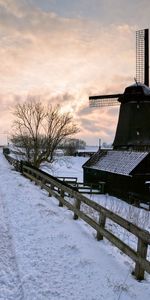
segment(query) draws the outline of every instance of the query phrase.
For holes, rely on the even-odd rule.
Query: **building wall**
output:
[[[129,195],[130,193],[142,195],[142,198],[143,202],[147,202],[150,194],[148,186],[145,185],[145,181],[149,179],[150,181],[150,175],[145,176],[141,175],[138,175],[128,176],[112,173],[106,172],[99,170],[95,170],[91,168],[88,168],[84,167],[84,182],[87,183],[93,183],[97,184],[97,186],[100,181],[106,182],[105,189],[105,193],[109,193],[109,194],[117,197],[122,199],[126,201],[129,201]]]

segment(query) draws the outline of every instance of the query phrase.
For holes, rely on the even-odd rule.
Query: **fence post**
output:
[[[37,183],[36,179],[38,179],[38,175],[33,173],[32,171],[31,174],[31,175],[35,177],[35,182],[34,181],[35,185],[38,185],[38,181]]]
[[[99,189],[101,194],[104,194],[105,192],[105,182],[100,182],[99,185]]]
[[[41,189],[43,189],[44,184],[45,186],[46,180],[42,178],[41,181]]]
[[[20,173],[23,173],[23,161],[21,159],[20,164]]]
[[[60,195],[63,199],[64,197],[64,191],[62,189],[60,192]],[[63,207],[63,204],[61,200],[59,200],[59,207]]]
[[[99,220],[99,225],[101,228],[105,228],[106,219],[106,215],[105,217],[104,213],[100,213]],[[103,240],[103,235],[101,234],[97,231],[97,236],[96,237],[98,241],[101,240]]]
[[[54,185],[52,184],[51,183],[50,188],[52,190],[54,190]],[[52,197],[51,191],[50,190],[49,193],[49,197]]]
[[[91,183],[90,185],[90,194],[92,194],[92,189],[93,185]]]
[[[80,201],[77,197],[75,200],[75,208],[79,210],[80,210],[81,200]],[[76,220],[78,219],[78,216],[75,212],[74,215],[73,219]]]
[[[148,244],[143,241],[142,239],[138,238],[137,253],[138,257],[142,257],[142,258],[146,259],[147,255]],[[133,275],[135,275],[136,279],[139,280],[143,280],[144,278],[144,271],[145,271],[141,266],[139,262],[136,262],[135,268],[135,272],[134,270]]]

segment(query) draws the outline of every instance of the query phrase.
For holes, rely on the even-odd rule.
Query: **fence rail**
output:
[[[21,171],[21,167],[22,161],[19,161],[10,156],[6,154],[4,154],[6,158],[9,162],[10,164],[14,166],[14,167],[17,171]]]
[[[110,211],[99,204],[89,199],[83,195],[79,193],[75,187],[69,186],[66,182],[62,182],[61,180],[50,175],[36,168],[25,163],[20,164],[20,169],[23,175],[38,184],[49,193],[49,197],[53,196],[58,199],[59,203],[59,207],[64,205],[74,213],[73,217],[75,221],[79,218],[83,219],[83,220],[96,230],[97,234],[97,240],[102,240],[104,236],[108,240],[113,244],[125,254],[129,256],[135,263],[134,276],[135,274],[136,279],[140,280],[144,279],[144,271],[150,273],[150,262],[147,258],[148,247],[150,244],[150,233],[147,231],[137,226],[118,215]],[[136,251],[115,235],[106,228],[106,220],[109,219],[137,237],[137,249]],[[99,222],[95,221],[92,217],[83,212],[81,206],[82,203],[95,210],[99,215]],[[74,198],[75,202],[74,205],[68,201],[68,196]],[[9,160],[11,163],[13,161]]]
[[[57,179],[59,179],[64,182],[68,183],[68,184],[77,188],[78,192],[80,192],[86,194],[104,194],[104,192],[105,182],[100,181],[98,184],[92,183],[86,184],[83,182],[79,182],[77,181],[77,177],[65,176],[67,177],[60,176],[62,177],[57,177]]]

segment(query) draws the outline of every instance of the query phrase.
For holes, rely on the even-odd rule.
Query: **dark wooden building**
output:
[[[96,154],[91,157],[83,166],[84,174],[84,182],[88,184],[92,182],[98,185],[101,181],[105,182],[105,192],[131,202],[138,196],[139,199],[141,195],[141,200],[148,203],[149,195],[149,186],[145,183],[150,180],[150,152],[131,151],[99,150]]]

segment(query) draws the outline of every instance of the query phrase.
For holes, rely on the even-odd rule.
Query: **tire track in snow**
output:
[[[9,228],[9,221],[7,216],[5,207],[3,201],[3,196],[4,195],[0,194],[0,300],[23,300],[24,296],[20,278],[19,276],[18,269],[15,256],[15,252],[13,248],[13,243]]]

